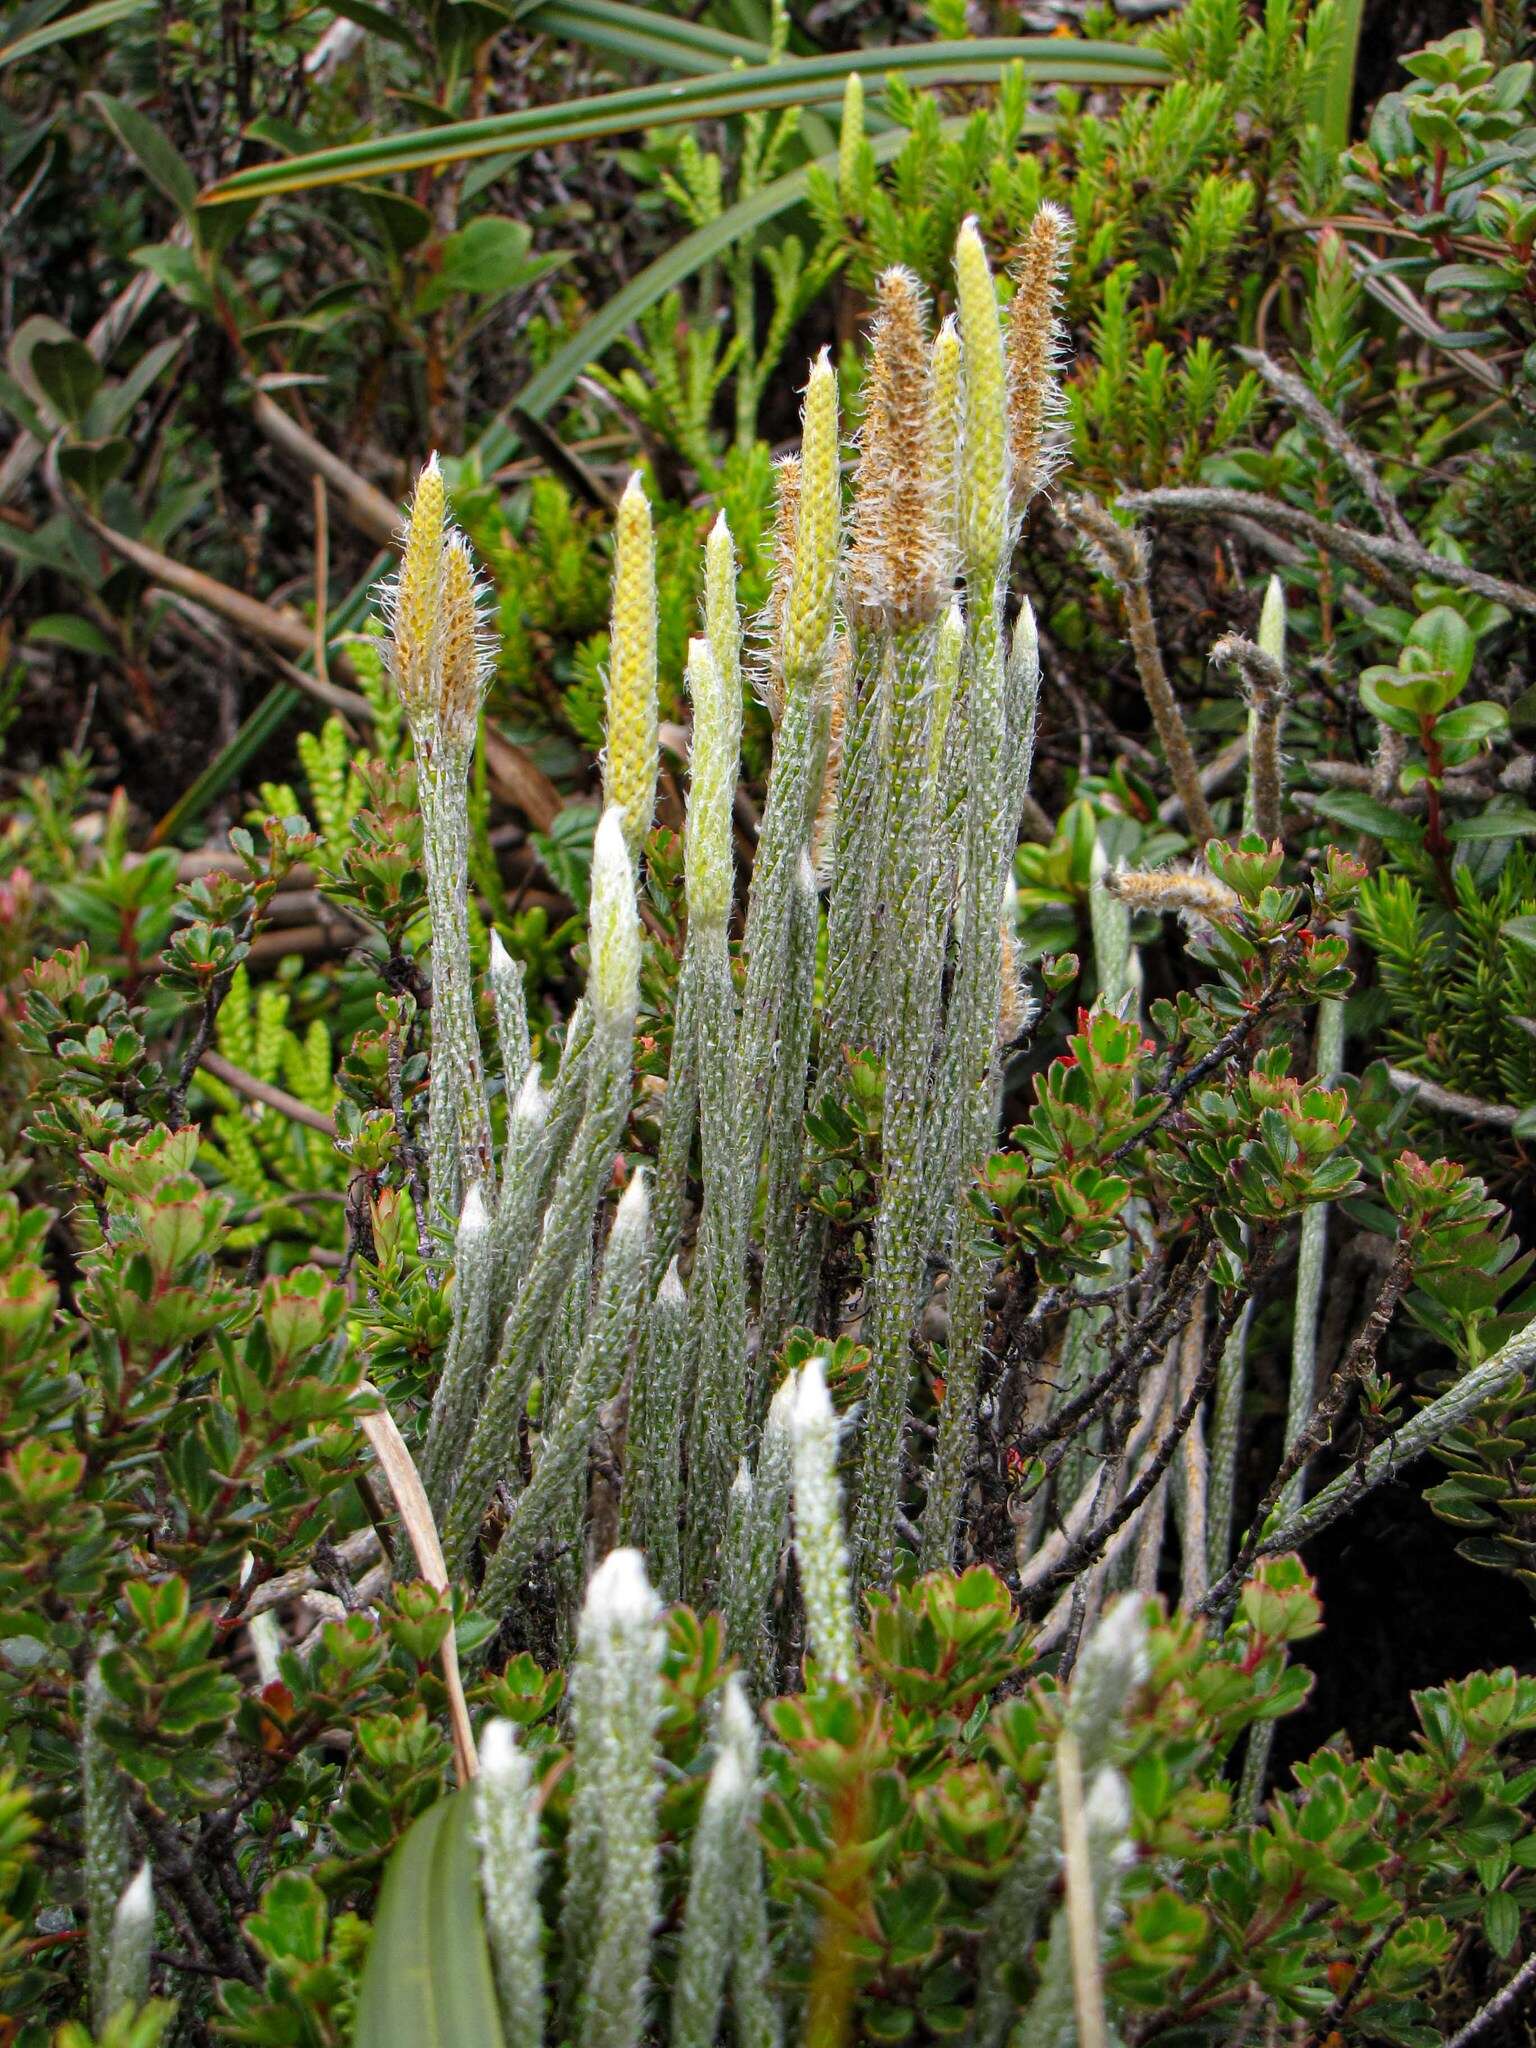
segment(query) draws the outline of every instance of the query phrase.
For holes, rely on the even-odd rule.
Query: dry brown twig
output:
[[[1202,844],[1215,836],[1214,821],[1201,784],[1199,766],[1162,659],[1151,602],[1145,544],[1138,531],[1120,526],[1100,502],[1084,495],[1066,500],[1065,517],[1087,545],[1097,567],[1115,583],[1125,608],[1128,635],[1141,684],[1157,728],[1167,763],[1193,836]]]

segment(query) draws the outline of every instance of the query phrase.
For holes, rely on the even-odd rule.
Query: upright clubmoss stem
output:
[[[480,1739],[480,1772],[475,1784],[476,1824],[486,1928],[495,1970],[506,2048],[543,2048],[545,2004],[539,1895],[541,1862],[537,1792],[532,1764],[508,1720],[491,1719]]]
[[[660,1608],[637,1551],[614,1550],[593,1575],[584,1604],[572,1680],[574,1797],[571,1821],[570,1871],[562,1920],[562,1946],[573,1978],[575,2035],[580,2048],[634,2048],[645,2034],[651,1939],[659,1908],[656,1804],[660,1788],[656,1734],[662,1707],[661,1668],[664,1640]]]
[[[601,1406],[618,1392],[627,1364],[646,1270],[649,1218],[647,1175],[637,1171],[619,1204],[606,1247],[598,1296],[584,1340],[557,1404],[544,1422],[538,1459],[530,1480],[513,1505],[504,1533],[487,1568],[478,1601],[487,1613],[500,1615],[514,1601],[539,1542],[574,1487],[582,1486],[589,1446]]]
[[[80,1758],[83,1811],[82,1872],[86,1912],[91,2009],[98,2028],[104,2027],[110,2015],[107,2005],[113,1919],[131,1868],[126,1782],[114,1757],[102,1738],[101,1723],[108,1697],[98,1661],[91,1663],[84,1682]]]
[[[450,1226],[469,1187],[490,1181],[493,1169],[490,1118],[474,999],[465,877],[469,861],[468,779],[482,701],[492,665],[492,647],[482,616],[482,599],[467,544],[448,524],[443,483],[435,455],[421,474],[407,517],[399,572],[383,590],[383,608],[391,630],[389,663],[410,725],[416,762],[432,948],[432,1046],[429,1082],[429,1198],[437,1223]]]
[[[665,1600],[681,1598],[679,1515],[681,1503],[681,1452],[689,1329],[687,1296],[673,1257],[652,1303],[639,1354],[631,1403],[624,1485],[622,1529],[625,1541],[646,1552],[654,1585]]]
[[[594,1213],[611,1175],[614,1155],[629,1107],[633,1029],[639,994],[640,938],[632,867],[617,806],[604,812],[595,840],[589,931],[591,967],[587,1000],[592,1034],[585,1055],[585,1106],[545,1211],[538,1247],[504,1324],[496,1358],[442,1525],[443,1548],[451,1572],[464,1569],[493,1489],[514,1455],[524,1397],[573,1271],[589,1244]]]
[[[806,1619],[807,1645],[820,1673],[838,1683],[851,1683],[855,1667],[854,1623],[839,1481],[836,1473],[838,1427],[820,1358],[813,1358],[800,1370],[788,1419],[793,1478],[795,1544]]]
[[[956,291],[965,368],[965,454],[959,502],[961,561],[966,586],[967,792],[963,898],[957,909],[957,956],[936,1111],[945,1152],[954,1147],[943,1168],[959,1191],[950,1261],[950,1358],[944,1405],[957,1404],[947,1426],[964,1442],[971,1428],[984,1336],[985,1260],[966,1215],[965,1193],[990,1148],[996,1114],[996,1026],[1001,994],[1002,950],[999,923],[1016,822],[1007,816],[1008,708],[1001,599],[1009,528],[1011,463],[1004,342],[992,274],[974,221],[965,222],[955,248]],[[895,1501],[860,1547],[860,1571],[878,1578],[888,1575]],[[948,1486],[931,1511],[936,1518],[930,1555],[949,1537],[937,1524],[953,1510]],[[952,1446],[948,1469],[960,1463]]]
[[[476,1184],[466,1197],[455,1240],[454,1281],[454,1318],[445,1362],[432,1405],[421,1475],[436,1514],[442,1514],[455,1467],[467,1441],[487,1365],[487,1343],[491,1311],[493,1231],[481,1188]]]

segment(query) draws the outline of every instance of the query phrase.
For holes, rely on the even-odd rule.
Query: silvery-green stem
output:
[[[1246,1382],[1246,1350],[1253,1305],[1251,1299],[1245,1303],[1225,1343],[1219,1364],[1214,1401],[1210,1444],[1207,1516],[1208,1576],[1211,1581],[1223,1575],[1230,1561],[1236,1474]]]
[[[498,1988],[506,2048],[543,2048],[544,1994],[539,1888],[540,1846],[537,1796],[530,1759],[518,1745],[512,1723],[495,1718],[487,1723],[480,1741],[480,1774],[475,1782],[476,1828],[485,1922]]]
[[[590,1249],[593,1215],[609,1180],[629,1106],[634,1018],[638,1007],[641,946],[634,882],[621,811],[611,805],[600,821],[594,844],[589,922],[591,963],[587,998],[593,1031],[583,1062],[587,1070],[587,1097],[582,1119],[558,1175],[528,1275],[506,1319],[478,1417],[441,1530],[449,1572],[462,1572],[497,1480],[515,1455],[522,1408],[531,1374],[546,1345],[551,1322],[581,1258]]]
[[[651,1939],[659,1908],[656,1806],[659,1784],[656,1736],[662,1706],[661,1665],[665,1642],[661,1611],[637,1551],[614,1550],[593,1575],[583,1610],[572,1683],[576,1796],[572,1816],[572,1862],[561,1932],[566,1955],[577,1968],[576,2036],[581,2048],[634,2048],[645,2032]]]
[[[755,1484],[746,1458],[740,1459],[728,1498],[721,1573],[727,1642],[732,1652],[748,1661],[754,1648],[759,1618],[747,1598],[755,1512]]]
[[[1080,2039],[1079,2002],[1083,1994],[1073,1954],[1072,1917],[1074,1910],[1091,1919],[1091,1947],[1086,1962],[1102,2020],[1102,1994],[1098,1971],[1101,1949],[1118,1913],[1119,1890],[1124,1871],[1136,1858],[1130,1837],[1131,1809],[1127,1789],[1118,1772],[1104,1767],[1095,1774],[1082,1808],[1088,1899],[1075,1897],[1072,1867],[1068,1869],[1069,1900],[1053,1917],[1038,1989],[1028,2009],[1012,2032],[1010,2048],[1076,2048]]]
[[[1032,773],[1040,678],[1038,631],[1032,607],[1027,599],[1022,602],[1009,644],[1006,672],[1008,749],[1009,756],[1007,810],[1011,834],[1016,838]]]
[[[630,1087],[631,1027],[627,1022],[595,1034],[591,1048],[591,1091],[587,1108],[549,1202],[538,1247],[506,1322],[478,1415],[441,1526],[445,1556],[451,1573],[462,1573],[496,1482],[514,1455],[526,1392],[570,1279],[588,1247],[594,1214],[608,1183],[628,1107]]]
[[[928,1083],[939,997],[938,958],[929,936],[929,856],[936,794],[928,778],[929,744],[928,716],[934,632],[927,628],[895,635],[890,666],[890,754],[887,829],[881,862],[882,946],[881,1000],[885,1082],[881,1126],[882,1167],[869,1321],[871,1359],[854,1541],[858,1578],[883,1585],[890,1576],[901,1481],[913,1327],[919,1306],[927,1208],[923,1138],[928,1102]]]
[[[734,1054],[735,1001],[724,929],[701,941],[697,1009],[703,1202],[690,1294],[695,1366],[694,1401],[688,1420],[689,1485],[687,1503],[686,1585],[696,1603],[709,1597],[716,1581],[728,1490],[735,1463],[747,1447],[747,1329],[746,1254],[752,1190],[746,1179],[738,1138],[748,1112],[739,1092]]]
[[[1308,1207],[1301,1219],[1285,1448],[1288,1453],[1302,1435],[1312,1412],[1316,1394],[1316,1339],[1325,1270],[1328,1204],[1316,1203]],[[1343,999],[1325,999],[1319,1003],[1315,1065],[1316,1082],[1325,1087],[1331,1086],[1343,1062],[1345,1007]],[[1305,1465],[1293,1475],[1280,1496],[1280,1511],[1287,1514],[1300,1506],[1305,1493],[1307,1473]]]
[[[946,1104],[954,1104],[955,1143],[945,1173],[956,1191],[949,1288],[950,1331],[940,1428],[953,1436],[946,1469],[959,1471],[969,1465],[985,1328],[985,1298],[990,1268],[979,1233],[967,1213],[967,1192],[991,1149],[997,1110],[996,1028],[1001,989],[1002,956],[1000,923],[1015,823],[1006,816],[1006,699],[999,618],[1000,590],[975,589],[968,627],[969,792],[964,853],[965,877],[955,981],[937,1096],[939,1120],[947,1121]],[[935,1529],[932,1551],[938,1557],[940,1540],[953,1544],[952,1532]],[[944,1515],[950,1514],[951,1491],[937,1497]],[[937,1130],[931,1156],[937,1163],[942,1136]]]
[[[758,1781],[758,1728],[741,1680],[734,1676],[727,1681],[718,1724],[721,1753],[733,1755],[750,1790],[739,1841],[730,1974],[735,2037],[739,2048],[782,2048],[783,2025],[777,2002],[768,1987],[770,1955],[761,1843],[756,1824],[760,1792]]]
[[[551,1151],[550,1097],[536,1068],[529,1068],[509,1108],[502,1176],[492,1228],[490,1332],[498,1336],[538,1243],[547,1170]]]
[[[532,1054],[522,965],[509,954],[498,933],[493,928],[489,941],[489,979],[492,995],[505,1094],[509,1107],[530,1068]]]
[[[786,1375],[769,1406],[753,1478],[746,1541],[727,1578],[725,1607],[730,1646],[740,1655],[759,1698],[772,1691],[772,1641],[767,1625],[769,1605],[787,1532],[792,1463],[789,1418],[795,1396],[796,1374]]]
[[[806,1626],[807,1647],[822,1675],[839,1683],[851,1683],[855,1668],[854,1620],[842,1512],[841,1486],[836,1471],[838,1429],[820,1358],[811,1358],[798,1374],[787,1422],[791,1448],[795,1543]]]
[[[835,1086],[844,1055],[867,1042],[870,974],[877,956],[873,941],[873,913],[880,872],[880,849],[885,837],[886,778],[882,676],[888,651],[886,635],[861,630],[854,634],[837,809],[834,822],[832,878],[828,906],[828,931],[820,1086]]]
[[[820,911],[816,880],[808,853],[803,853],[796,877],[788,956],[783,965],[785,985],[767,1145],[767,1188],[763,1237],[764,1267],[761,1300],[760,1362],[771,1357],[784,1333],[799,1314],[800,1249],[796,1228],[796,1214],[805,1150],[805,1101],[813,1016],[815,973]]]
[[[653,1582],[664,1600],[680,1598],[681,1570],[678,1524],[681,1482],[680,1458],[688,1339],[688,1303],[674,1256],[657,1291],[643,1335],[632,1390],[626,1452],[621,1528],[625,1541],[646,1552]]]
[[[512,1603],[541,1538],[549,1531],[563,1502],[582,1475],[600,1407],[616,1393],[624,1375],[646,1270],[650,1207],[644,1170],[636,1172],[619,1204],[607,1242],[597,1299],[583,1346],[561,1398],[546,1414],[534,1473],[512,1508],[503,1537],[487,1567],[478,1602],[488,1614],[500,1614]]]
[[[92,2013],[99,2028],[111,2015],[106,2003],[114,1916],[130,1870],[131,1856],[125,1783],[115,1760],[101,1738],[100,1720],[108,1699],[98,1663],[92,1662],[85,1678],[80,1760],[83,1813],[82,1873],[86,1909]]]
[[[102,2001],[102,2024],[126,2010],[136,2013],[147,1997],[155,1921],[155,1909],[151,1866],[145,1861],[124,1888],[113,1914]]]
[[[690,1877],[671,2010],[671,2048],[713,2048],[733,1945],[733,1930],[738,1911],[743,1832],[750,1824],[752,1785],[735,1750],[722,1745],[712,1768],[692,1840]]]
[[[1022,1840],[989,1907],[980,1958],[980,1977],[973,2039],[977,2048],[998,2048],[1016,2010],[1010,1983],[1013,1969],[1033,1948],[1042,1911],[1059,1869],[1062,1809],[1059,1779],[1054,1767],[1040,1789]],[[1102,1618],[1083,1647],[1067,1698],[1066,1723],[1076,1740],[1084,1774],[1097,1773],[1107,1761],[1131,1697],[1148,1670],[1146,1630],[1142,1601],[1132,1595],[1122,1597]]]
[[[567,1027],[558,1068],[548,1095],[548,1169],[558,1171],[584,1111],[588,1090],[593,1023],[591,1009],[584,996],[576,1003]]]
[[[682,1229],[690,1157],[698,1124],[698,1081],[693,988],[698,969],[696,951],[686,944],[679,968],[673,1016],[673,1030],[657,1156],[653,1262],[663,1273],[677,1251]]]
[[[493,1167],[489,1111],[474,999],[465,878],[468,872],[469,834],[467,791],[468,751],[447,744],[440,734],[425,746],[417,733],[418,782],[432,947],[432,1033],[429,1087],[429,1193],[432,1216],[443,1228],[456,1213],[469,1187],[492,1179]]]
[[[442,1514],[451,1488],[454,1471],[472,1430],[475,1410],[486,1370],[492,1296],[493,1233],[481,1187],[477,1182],[466,1196],[455,1239],[453,1322],[444,1367],[433,1399],[421,1474],[435,1513]]]
[[[545,1422],[554,1411],[570,1381],[585,1340],[591,1304],[595,1246],[590,1232],[566,1284],[554,1321],[543,1346],[539,1370],[541,1393],[540,1416]]]

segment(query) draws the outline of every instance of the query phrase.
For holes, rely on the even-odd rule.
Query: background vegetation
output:
[[[1527,1146],[1536,1132],[1536,91],[1528,10],[1189,0],[1164,12],[929,5],[630,7],[621,0],[27,1],[0,28],[0,2041],[1531,2039],[1536,1683]],[[404,506],[433,448],[495,628],[484,706],[464,759],[463,938],[475,991],[514,962],[527,1006],[526,1055],[478,1001],[497,1154],[511,1144],[518,1075],[574,1073],[606,740],[613,758],[613,532],[637,468],[652,508],[659,769],[632,1084],[607,1164],[656,1163],[663,1219],[689,936],[683,843],[705,564],[718,511],[749,626],[730,923],[737,981],[784,742],[775,593],[795,588],[777,460],[798,446],[807,365],[824,347],[838,373],[850,500],[881,276],[902,265],[945,317],[968,217],[1008,298],[1044,201],[1063,209],[1061,469],[1024,514],[1003,614],[1039,632],[1032,770],[1002,946],[1021,999],[1005,1017],[997,1123],[953,1207],[985,1243],[985,1350],[952,1544],[926,1534],[965,1231],[931,1244],[904,1422],[892,1575],[856,1555],[855,1643],[800,1561],[780,1564],[786,1467],[761,1617],[742,1624],[695,1468],[679,1515],[657,1515],[606,1395],[513,1604],[484,1602],[506,1489],[448,1548],[455,1581],[405,1560],[374,1388],[427,1468],[429,1413],[464,1339],[466,1247],[423,1200],[442,899],[429,906],[420,729],[402,710],[377,602]],[[892,1181],[890,1044],[828,1080],[821,1006],[751,1219],[751,1327],[777,1382],[818,1357],[853,1508],[877,1403],[878,1204]],[[1147,1463],[1132,1402],[1074,1437],[1063,1413],[1101,1362],[1189,1330]],[[526,1471],[585,1353],[600,1186],[518,1425]],[[501,1816],[509,1897],[538,1894],[544,2007],[520,2003],[486,1842]],[[597,1795],[630,1785],[643,1883],[625,1921],[616,1870],[584,1848]],[[780,1199],[823,1250],[815,1298],[774,1298],[760,1257]],[[672,1225],[689,1274],[710,1165],[685,1129]],[[666,1622],[598,1572],[622,1535],[672,1598]],[[833,872],[801,958],[824,1004]],[[629,1759],[604,1748],[604,1715],[633,1724]]]

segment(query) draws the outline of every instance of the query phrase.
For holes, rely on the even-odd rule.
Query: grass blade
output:
[[[44,24],[0,46],[0,69],[33,56],[47,47],[110,27],[152,6],[156,0],[98,0],[95,4]]]
[[[1063,38],[1027,37],[880,49],[788,60],[749,72],[723,71],[678,83],[650,84],[595,97],[345,145],[241,171],[205,191],[201,204],[214,205],[401,173],[458,161],[785,106],[837,106],[848,74],[899,74],[914,84],[993,84],[1012,63],[1026,62],[1037,84],[1067,83],[1124,86],[1158,83],[1168,74],[1166,59],[1134,47]]]

